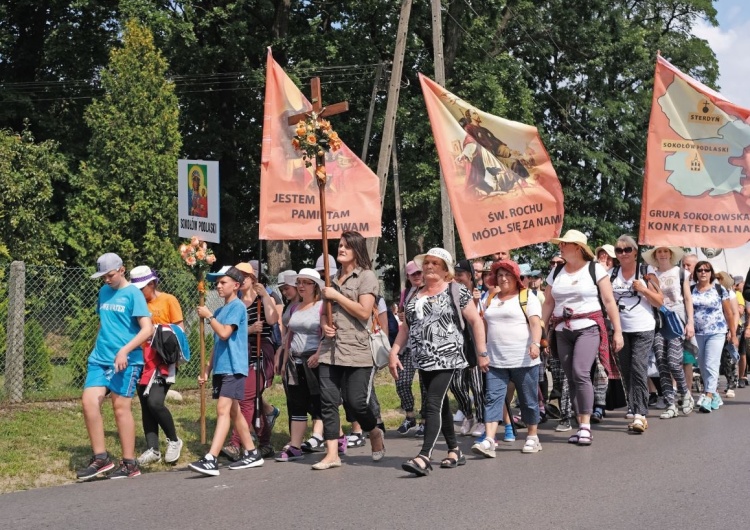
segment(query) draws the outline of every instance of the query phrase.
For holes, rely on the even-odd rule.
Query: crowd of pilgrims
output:
[[[628,234],[592,251],[584,234],[571,229],[549,243],[558,247],[545,272],[513,261],[505,250],[482,259],[456,261],[448,251],[437,247],[414,257],[406,266],[407,285],[396,300],[384,300],[361,234],[343,232],[336,256],[327,256],[331,286],[326,287],[323,255],[309,267],[281,272],[273,290],[255,262],[241,263],[210,275],[224,304],[220,309],[197,308],[216,336],[214,350],[198,383],[209,386],[216,403],[217,425],[208,453],[187,467],[205,475],[219,475],[221,454],[229,460],[228,469],[256,468],[270,458],[282,463],[312,457],[315,471],[340,467],[347,451],[370,444],[373,462],[381,461],[386,453],[386,434],[376,390],[383,384],[373,360],[371,336],[379,328],[388,333],[390,346],[388,366],[405,417],[391,436],[413,436],[422,440],[420,452],[402,463],[403,471],[426,477],[437,466],[450,469],[467,463],[457,437],[472,436],[471,453],[495,459],[497,444],[512,443],[526,430],[520,452],[531,455],[542,450],[538,424],[556,421],[554,430],[576,446],[592,446],[596,428],[610,414],[625,414],[630,432],[643,435],[649,428],[648,417],[667,420],[696,413],[717,413],[725,400],[747,385],[744,277],[733,277],[677,247],[656,247],[642,252]],[[163,399],[172,381],[155,376],[160,389],[149,398],[139,389],[147,447],[136,462],[139,467],[161,460],[158,435],[160,426],[167,437],[166,461],[178,462],[182,445]],[[278,453],[269,442],[280,411],[262,393],[273,384],[274,376],[280,376],[285,391],[290,440]],[[682,336],[668,334],[665,311],[680,319]],[[441,434],[448,450],[441,460],[433,460],[433,451]],[[156,290],[157,276],[138,288]],[[228,317],[235,305],[238,309],[234,320]],[[459,411],[450,409],[451,394]],[[347,428],[340,423],[342,405]]]

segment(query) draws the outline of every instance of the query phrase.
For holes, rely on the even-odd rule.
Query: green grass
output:
[[[75,481],[75,469],[86,464],[91,452],[80,403],[76,400],[30,403],[19,405],[6,405],[0,409],[0,493],[68,483]],[[184,444],[179,467],[204,455],[207,447],[200,443],[200,399],[198,390],[182,391],[184,400],[180,403],[170,402],[169,407],[173,415],[178,433]],[[376,386],[384,421],[389,429],[397,428],[402,419],[402,413],[397,410],[400,404],[393,381],[385,369],[376,377]],[[281,410],[272,438],[272,444],[278,450],[288,442],[288,420],[283,388],[278,377],[276,383],[265,395],[266,399]],[[107,448],[115,458],[121,455],[111,404],[107,402],[103,408]],[[136,397],[132,402],[137,434],[136,449],[138,455],[145,447],[141,424],[140,406]],[[215,422],[215,403],[207,397],[207,440],[210,444]],[[165,464],[157,464],[145,468],[144,472],[164,471],[172,467]],[[419,403],[419,388],[415,378],[414,393]],[[342,425],[346,426],[342,408]],[[164,450],[164,438],[162,434],[161,441]]]

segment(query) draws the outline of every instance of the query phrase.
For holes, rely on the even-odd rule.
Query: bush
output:
[[[25,323],[24,330],[25,334],[24,355],[24,392],[33,391],[42,391],[47,389],[50,385],[52,378],[52,366],[51,362],[52,354],[52,350],[46,345],[45,340],[44,331],[40,323],[34,319],[30,319]]]
[[[95,311],[91,308],[77,310],[75,317],[71,318],[68,323],[69,329],[74,329],[76,332],[69,335],[76,338],[72,343],[71,349],[67,364],[68,368],[71,372],[73,386],[77,388],[82,388],[86,378],[88,357],[92,350],[95,342],[98,330],[98,320]]]

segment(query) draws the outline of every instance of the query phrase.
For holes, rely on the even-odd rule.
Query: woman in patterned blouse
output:
[[[475,305],[471,303],[471,294],[464,286],[451,282],[454,275],[453,258],[445,249],[433,248],[426,253],[415,257],[415,262],[422,267],[424,284],[416,295],[412,297],[405,309],[405,320],[391,350],[389,368],[394,379],[398,378],[399,371],[404,369],[397,355],[408,341],[412,346],[413,359],[425,384],[425,402],[423,406],[425,418],[425,434],[421,451],[416,457],[402,464],[403,469],[418,476],[426,476],[432,468],[430,458],[438,436],[442,432],[449,450],[446,458],[442,460],[441,467],[452,468],[465,464],[466,460],[458,446],[451,413],[446,395],[453,375],[468,365],[463,354],[463,341],[462,326],[470,326],[474,336],[474,342],[479,356],[487,356],[484,327]]]

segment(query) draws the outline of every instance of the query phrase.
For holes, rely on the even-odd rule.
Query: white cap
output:
[[[332,255],[328,254],[329,272],[331,276],[337,273],[337,264],[336,260]],[[315,266],[315,270],[319,272],[324,272],[324,261],[323,263],[324,256],[322,253],[317,260]]]

